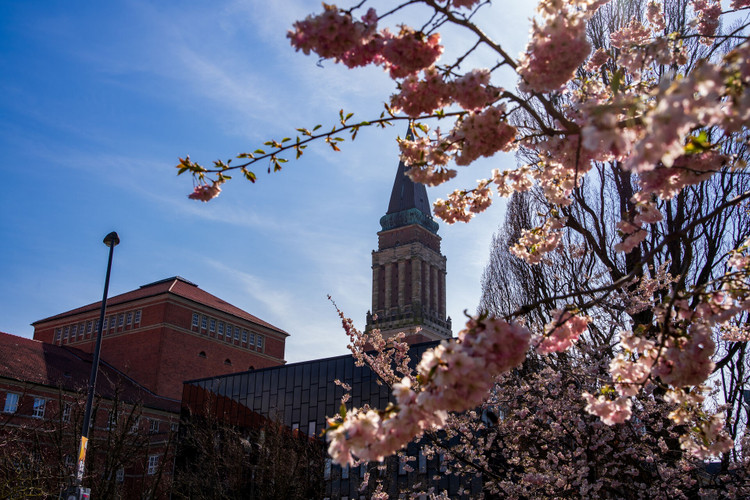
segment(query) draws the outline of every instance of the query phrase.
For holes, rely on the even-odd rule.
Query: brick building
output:
[[[52,494],[70,480],[75,464],[93,355],[73,347],[53,345],[0,332],[0,498],[24,498]],[[100,363],[90,435],[86,482],[102,498],[140,498],[144,492],[154,492],[158,498],[169,487],[175,434],[179,420],[179,401],[156,395],[107,363]]]
[[[425,185],[413,182],[406,174],[407,167],[401,161],[398,166],[387,211],[380,221],[382,229],[378,234],[378,250],[372,252],[372,309],[367,315],[366,332],[378,327],[385,338],[400,332],[406,333],[409,344],[451,338],[451,318],[446,318],[446,258],[441,254],[438,227],[432,216]],[[409,130],[406,138],[414,138]]]
[[[135,290],[109,298],[107,302],[107,314],[104,321],[101,358],[156,394],[175,399],[180,399],[183,380],[280,365],[284,363],[285,342],[288,333],[202,290],[196,285],[180,277],[173,277],[142,286]],[[97,302],[34,322],[34,339],[59,346],[71,346],[86,352],[94,352],[101,302]]]

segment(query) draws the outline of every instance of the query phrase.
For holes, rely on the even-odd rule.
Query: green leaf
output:
[[[257,149],[253,152],[256,154],[266,154],[264,150],[260,149]]]
[[[339,414],[343,420],[344,419],[345,419],[347,412],[347,411],[345,406],[343,402],[340,406],[339,410]]]
[[[710,150],[712,147],[712,145],[708,139],[707,131],[701,131],[697,136],[693,136],[689,137],[687,144],[685,146],[684,150],[686,154],[695,154],[704,152]]]
[[[618,68],[612,75],[612,79],[610,85],[611,89],[614,94],[618,93],[621,87],[624,75],[622,70]]]
[[[319,124],[317,125],[313,128],[313,131],[315,131],[322,127],[323,126]]]

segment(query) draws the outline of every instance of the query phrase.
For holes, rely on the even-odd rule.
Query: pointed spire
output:
[[[430,205],[425,186],[420,183],[414,183],[406,173],[409,168],[400,160],[397,170],[386,215],[380,220],[384,230],[407,225],[417,223],[434,233],[437,233],[438,225],[432,218]],[[411,140],[415,139],[411,122],[407,128],[406,139]]]

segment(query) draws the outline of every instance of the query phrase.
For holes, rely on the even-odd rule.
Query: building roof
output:
[[[93,355],[72,347],[55,345],[0,332],[0,377],[72,392],[87,390],[92,367]],[[156,395],[104,361],[100,361],[96,393],[111,400],[116,396],[129,403],[140,404],[146,407],[177,413],[180,407],[179,401]]]
[[[290,335],[283,330],[250,314],[243,310],[201,289],[195,284],[179,276],[175,276],[144,285],[136,289],[107,299],[107,307],[110,307],[140,299],[169,294],[181,297],[196,303],[204,305],[265,327],[287,336]],[[87,312],[98,311],[102,305],[100,301],[36,321],[32,325],[38,324]]]

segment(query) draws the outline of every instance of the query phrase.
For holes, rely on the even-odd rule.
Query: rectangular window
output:
[[[70,403],[64,403],[63,410],[61,418],[63,422],[70,422],[71,418],[72,408],[72,404]]]
[[[239,341],[240,339],[240,329],[239,327],[235,327],[234,330],[234,339]]]
[[[231,341],[232,335],[232,325],[228,324],[227,324],[226,329],[226,339],[227,341]]]
[[[154,475],[156,474],[158,470],[159,460],[159,455],[150,455],[148,458],[147,474],[150,475]]]
[[[140,324],[141,320],[141,310],[136,310],[138,311],[135,311],[134,323],[136,324]]]
[[[6,395],[5,403],[3,411],[7,413],[15,413],[18,408],[19,398],[19,394],[15,393],[8,392]]]
[[[94,327],[97,332],[99,331],[100,321],[99,319],[96,319],[94,326]]]
[[[211,318],[209,324],[209,330],[210,332],[214,332],[216,328],[216,320],[213,318]]]
[[[348,464],[344,466],[342,466],[341,471],[341,478],[344,479],[348,479],[349,477],[349,466]]]
[[[117,417],[116,412],[112,411],[108,411],[108,417],[106,426],[105,430],[111,430],[116,428],[117,424]]]
[[[324,478],[325,480],[329,480],[331,476],[332,460],[331,458],[326,458],[324,464]]]
[[[83,340],[84,339],[85,331],[85,322],[81,322],[79,325],[79,333],[78,333],[80,340]]]
[[[124,482],[125,473],[124,468],[120,467],[122,468],[117,469],[116,474],[116,480],[119,484],[120,483]]]
[[[403,457],[398,457],[398,474],[401,475],[405,475],[406,473],[406,467],[405,469],[406,463],[406,458],[405,456]]]
[[[114,330],[116,327],[117,316],[116,315],[112,315],[111,317],[110,315],[110,330]]]
[[[207,322],[208,318],[204,315],[201,319],[201,327],[202,329],[206,329],[207,327]]]
[[[198,313],[193,313],[192,320],[192,327],[196,327],[197,328],[199,324],[199,317]]]
[[[256,344],[258,349],[261,350],[263,349],[263,336],[259,335],[258,334]]]
[[[427,461],[426,457],[422,451],[420,450],[418,458],[418,464],[419,472],[422,473],[426,473],[427,471]]]
[[[179,423],[177,422],[171,422],[170,427],[171,432],[177,432],[179,429]]]
[[[131,325],[132,323],[133,312],[128,312],[126,316],[126,323],[127,325]]]
[[[92,332],[93,327],[93,323],[92,321],[88,321],[86,325],[86,332],[89,337]]]
[[[108,317],[105,317],[103,323],[103,330],[106,331],[108,329],[109,319]]]
[[[69,326],[65,326],[63,332],[63,342],[67,341],[68,340],[69,330]]]
[[[78,327],[78,325],[73,325],[71,330],[70,337],[71,342],[75,341],[76,339]]]
[[[153,419],[151,419],[150,422],[149,429],[149,433],[154,434],[158,433],[160,424],[159,420]]]
[[[242,341],[243,343],[247,343],[248,337],[248,331],[246,330],[242,330]]]
[[[249,340],[248,342],[250,346],[254,346],[255,344],[255,334],[251,332],[250,332],[249,336]]]
[[[46,400],[43,398],[36,398],[35,396],[34,400],[32,416],[35,418],[43,418],[44,416],[46,405]]]
[[[221,320],[218,324],[218,335],[219,337],[223,337],[224,333],[224,324]]]
[[[133,420],[130,430],[131,433],[137,433],[139,429],[140,419],[140,417],[136,416]]]
[[[60,328],[56,328],[55,331],[54,340],[55,342],[59,342],[61,339],[62,333],[62,329]]]
[[[315,436],[316,432],[316,421],[309,421],[308,426],[308,436],[313,437]]]
[[[122,327],[124,324],[124,314],[122,313],[118,314],[117,325],[119,327]]]

